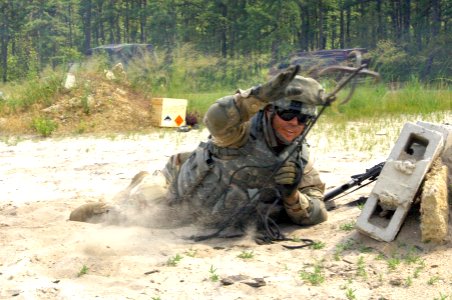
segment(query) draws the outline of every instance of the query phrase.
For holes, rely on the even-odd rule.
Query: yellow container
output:
[[[151,98],[151,123],[153,126],[164,127],[179,127],[185,125],[186,110],[188,101],[187,99],[161,98]]]

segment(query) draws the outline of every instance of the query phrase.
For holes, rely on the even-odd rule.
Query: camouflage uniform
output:
[[[276,200],[276,206],[271,215],[275,218],[288,216],[293,223],[304,225],[316,224],[327,220],[327,214],[323,201],[324,185],[309,159],[308,147],[305,142],[291,154],[287,161],[296,164],[298,182],[291,186],[278,187],[273,177],[275,170],[282,160],[278,155],[285,147],[271,147],[268,119],[264,109],[268,103],[250,95],[250,90],[239,92],[232,96],[227,96],[216,101],[209,109],[203,121],[212,135],[207,142],[202,142],[192,153],[181,153],[171,157],[163,172],[169,184],[168,200],[170,205],[187,204],[193,217],[204,224],[215,226],[234,216],[238,209],[243,208],[252,201],[259,203],[258,208],[267,207]],[[257,219],[256,215],[248,216]]]
[[[220,226],[232,218],[236,225],[242,225],[259,217],[271,213],[272,219],[288,217],[295,224],[308,225],[320,223],[327,219],[327,213],[323,201],[324,185],[309,159],[308,147],[306,143],[297,146],[287,159],[282,159],[280,153],[292,145],[277,142],[277,134],[272,128],[272,119],[275,113],[266,110],[276,104],[281,105],[295,101],[303,104],[300,110],[304,113],[314,113],[315,107],[322,98],[320,94],[323,90],[315,80],[299,76],[294,77],[298,69],[289,71],[261,87],[238,92],[234,95],[219,99],[207,111],[204,121],[211,134],[208,142],[203,142],[192,152],[173,155],[162,172],[166,179],[167,185],[166,200],[169,207],[173,208],[171,214],[174,219],[184,219],[211,227]],[[155,198],[154,191],[157,186],[148,172],[141,172],[133,179],[131,185],[117,197],[117,208],[109,210],[116,212],[109,219],[121,219],[127,216],[126,210],[145,212],[147,208],[152,209]],[[294,167],[294,183],[287,185],[280,184],[275,179],[275,174],[290,164]],[[88,217],[96,213],[82,206],[71,214],[73,221],[88,221]],[[293,90],[301,89],[301,95],[286,99],[282,96],[292,93],[290,84],[293,80]],[[106,211],[105,205],[93,204],[93,211]],[[243,216],[242,211],[248,212]]]

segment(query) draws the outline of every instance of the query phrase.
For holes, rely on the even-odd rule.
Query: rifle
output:
[[[375,181],[376,181],[382,170],[384,166],[385,162],[382,162],[368,169],[367,168],[365,173],[350,176],[352,179],[348,182],[327,192],[324,196],[324,201],[327,202],[332,200],[341,194],[345,192],[351,188],[355,186],[359,186],[359,187],[341,196],[341,197],[351,193]],[[369,181],[362,185],[365,180]]]

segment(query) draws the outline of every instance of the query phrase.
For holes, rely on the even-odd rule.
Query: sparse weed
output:
[[[213,266],[212,264],[209,270],[210,276],[210,280],[214,282],[217,282],[219,280],[219,276],[216,273],[217,269],[213,267]]]
[[[340,225],[340,229],[344,231],[349,231],[353,230],[355,226],[355,222],[351,222],[349,223],[345,223]]]
[[[357,275],[365,278],[367,277],[367,273],[365,267],[364,257],[362,256],[360,256],[357,262]]]
[[[372,252],[373,248],[368,246],[362,245],[360,245],[359,250],[360,253],[368,253]]]
[[[439,298],[435,297],[434,300],[443,300],[452,299],[452,296],[443,295],[440,291],[440,293]]]
[[[356,295],[354,294],[355,290],[351,288],[347,288],[346,293],[346,295],[347,299],[352,300],[356,299]]]
[[[238,257],[242,259],[250,259],[254,257],[254,255],[253,251],[245,251],[245,250],[241,252],[237,257]]]
[[[80,277],[88,273],[89,269],[86,265],[83,265],[79,272],[78,271],[78,275],[76,276]]]
[[[32,120],[32,126],[41,136],[46,137],[50,136],[53,132],[57,129],[58,125],[56,122],[50,119],[43,117],[39,117]]]
[[[299,274],[302,280],[308,282],[313,285],[319,285],[325,281],[325,278],[323,274],[323,266],[319,263],[317,263],[314,267],[314,268],[313,272],[310,272],[303,270],[300,271]]]
[[[340,260],[340,258],[343,252],[352,248],[355,242],[353,239],[350,239],[345,242],[346,243],[341,243],[335,246],[334,258],[336,261]]]
[[[383,253],[379,253],[376,257],[375,259],[378,260],[385,260],[386,258],[386,257]]]
[[[394,256],[390,258],[387,261],[388,267],[390,271],[394,271],[400,263],[401,262],[400,258]]]
[[[410,287],[412,284],[412,277],[410,276],[408,276],[405,281],[405,285],[406,287]]]
[[[441,278],[437,275],[430,277],[428,281],[427,280],[428,285],[433,285],[439,281],[440,279]]]
[[[183,257],[181,255],[177,254],[176,255],[168,259],[166,265],[169,266],[175,266],[181,261]]]
[[[414,253],[414,251],[412,248],[404,257],[404,262],[407,264],[417,263],[420,259],[420,256],[418,254]]]
[[[425,262],[422,260],[421,260],[417,263],[420,265],[415,268],[413,276],[414,278],[418,278],[420,273],[425,267]]]
[[[316,241],[309,247],[316,250],[322,249],[327,245],[324,242],[320,241]]]
[[[197,253],[197,249],[195,249],[189,248],[191,249],[187,250],[184,254],[190,257],[195,257]]]

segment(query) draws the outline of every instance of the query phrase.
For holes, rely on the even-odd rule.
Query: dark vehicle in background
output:
[[[153,46],[150,44],[138,44],[135,43],[131,44],[114,44],[104,45],[89,49],[86,54],[89,56],[98,55],[107,55],[110,62],[115,63],[121,62],[125,66],[133,59],[139,59],[148,56],[154,57],[155,54]]]
[[[351,62],[349,56],[352,51],[356,50],[363,54],[363,58],[362,63],[369,64],[370,60],[365,58],[364,54],[367,53],[367,49],[363,48],[352,48],[350,49],[334,49],[330,50],[304,51],[295,52],[270,69],[270,75],[273,76],[277,74],[281,71],[292,65],[300,65],[301,74],[316,78],[318,72],[324,68],[335,65],[342,65],[347,62]]]

